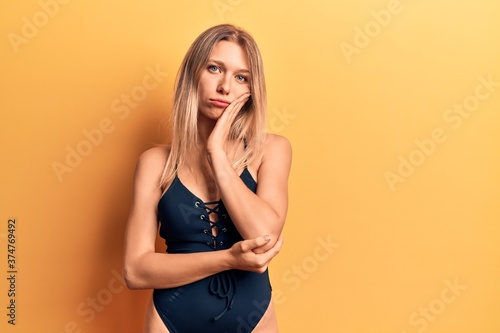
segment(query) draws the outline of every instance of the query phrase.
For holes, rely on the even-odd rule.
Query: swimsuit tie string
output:
[[[232,271],[225,271],[220,273],[219,273],[212,276],[209,283],[209,289],[212,294],[216,295],[221,298],[226,298],[226,306],[222,312],[214,318],[215,321],[219,320],[228,310],[232,308],[235,299],[236,291],[236,282],[234,274]]]

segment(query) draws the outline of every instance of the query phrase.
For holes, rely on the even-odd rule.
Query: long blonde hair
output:
[[[235,42],[243,48],[246,52],[250,73],[250,90],[252,97],[245,106],[245,110],[239,113],[231,126],[228,140],[245,141],[246,149],[238,155],[232,165],[236,169],[247,166],[261,156],[265,133],[266,123],[267,101],[263,64],[260,52],[253,38],[246,31],[229,24],[221,24],[208,29],[199,36],[190,47],[184,58],[178,73],[174,93],[174,102],[172,114],[172,139],[166,164],[161,177],[160,184],[161,189],[173,180],[179,168],[184,162],[189,153],[194,151],[199,140],[197,124],[198,110],[198,85],[201,72],[207,64],[211,53],[215,45],[222,40]]]

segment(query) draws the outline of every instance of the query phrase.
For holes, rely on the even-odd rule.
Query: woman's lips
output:
[[[231,103],[229,102],[224,100],[218,99],[210,99],[210,103],[217,107],[221,108],[225,108]]]

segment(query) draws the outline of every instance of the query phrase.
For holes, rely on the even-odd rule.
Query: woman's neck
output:
[[[197,125],[198,129],[198,135],[200,142],[201,146],[206,146],[206,143],[216,124],[216,121],[203,117],[199,117]]]

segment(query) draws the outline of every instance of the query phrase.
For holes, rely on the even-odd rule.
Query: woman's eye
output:
[[[245,76],[239,75],[235,77],[237,78],[236,79],[241,82],[247,82],[247,78]]]
[[[214,65],[209,65],[208,68],[209,71],[213,72],[217,72],[221,71],[218,69],[220,68]]]

